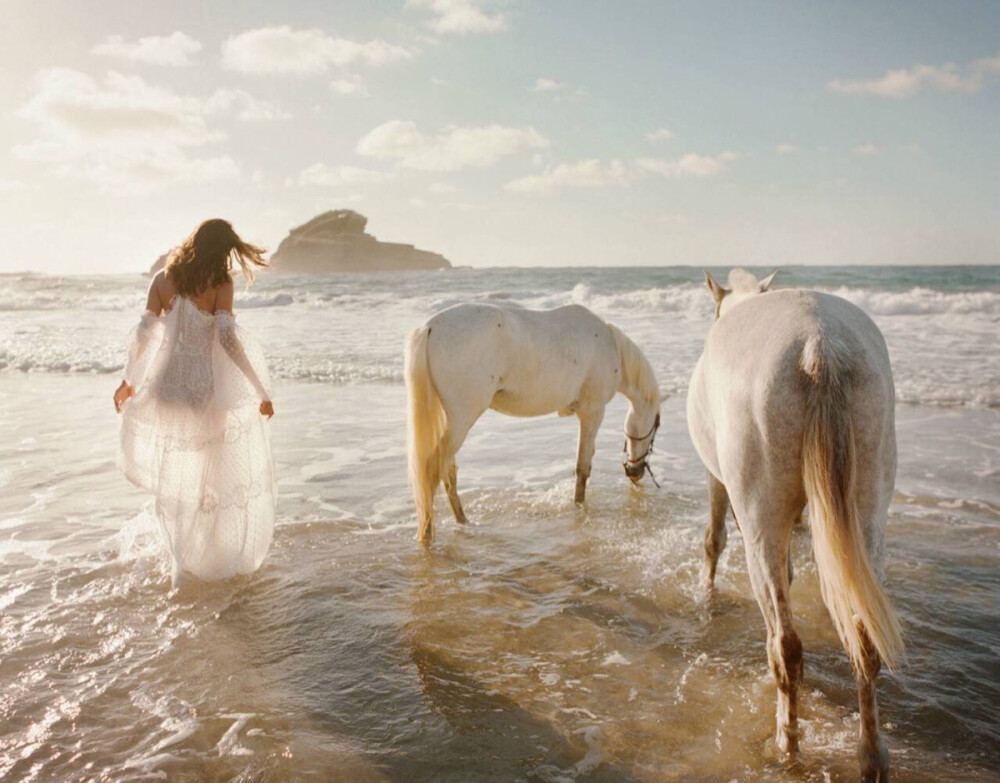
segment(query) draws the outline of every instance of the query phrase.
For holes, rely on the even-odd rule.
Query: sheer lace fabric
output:
[[[268,423],[257,411],[261,400],[270,398],[270,380],[262,353],[229,313],[205,314],[188,300],[177,297],[171,310],[160,318],[147,311],[130,335],[125,375],[136,395],[124,405],[118,461],[128,480],[154,494],[157,516],[173,561],[175,583],[184,572],[212,581],[257,570],[267,553],[273,535],[276,495]]]

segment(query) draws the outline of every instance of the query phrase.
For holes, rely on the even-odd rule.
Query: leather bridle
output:
[[[648,473],[655,486],[660,487],[653,474],[647,460],[648,456],[652,453],[656,433],[660,425],[660,416],[658,412],[649,433],[641,437],[633,437],[625,430],[624,432],[626,440],[623,446],[623,465],[626,469],[626,474],[629,466],[633,466],[642,463],[644,471]],[[637,458],[633,459],[628,456],[628,441],[640,442],[649,438],[649,443],[647,448],[643,455]],[[643,474],[641,472],[638,478],[629,476],[631,481],[636,485]]]

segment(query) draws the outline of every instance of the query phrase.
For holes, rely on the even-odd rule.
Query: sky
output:
[[[369,217],[368,230],[379,238],[442,253],[457,266],[894,264],[997,264],[1000,255],[1000,2],[702,2],[563,0],[397,0],[158,2],[142,0],[0,0],[0,272],[98,273],[142,271],[209,217],[227,217],[244,238],[273,249],[296,226],[329,209],[352,208]]]

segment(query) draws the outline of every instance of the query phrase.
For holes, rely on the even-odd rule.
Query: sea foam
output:
[[[443,309],[465,302],[542,309],[579,304],[619,326],[638,343],[654,366],[664,394],[682,396],[713,317],[714,305],[697,270],[660,269],[532,270],[470,270],[463,275],[340,275],[317,278],[264,277],[250,291],[237,291],[237,317],[263,343],[273,375],[280,381],[344,385],[403,385],[403,344],[409,331]],[[1000,313],[1000,282],[977,270],[984,284],[975,289],[961,274],[962,289],[942,287],[953,277],[936,270],[877,268],[867,278],[864,270],[839,271],[832,268],[789,272],[790,283],[808,284],[811,273],[817,280],[850,279],[849,284],[818,287],[853,302],[874,317],[889,346],[899,402],[945,406],[1000,406],[1000,361],[994,345]],[[137,277],[52,278],[35,274],[0,278],[0,372],[115,375],[121,371],[124,359],[124,338],[144,305],[144,281]]]

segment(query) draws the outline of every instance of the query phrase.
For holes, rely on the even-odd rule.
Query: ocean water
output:
[[[763,621],[751,597],[739,533],[731,526],[714,597],[708,601],[697,586],[707,505],[703,472],[686,433],[683,394],[714,310],[698,269],[593,269],[469,269],[395,276],[265,277],[236,298],[240,321],[264,346],[277,382],[273,435],[281,496],[274,547],[254,576],[172,590],[149,501],[114,469],[117,421],[110,401],[123,360],[123,339],[143,308],[144,278],[0,275],[0,780],[686,781],[855,780],[856,697],[850,670],[820,598],[807,529],[795,533],[792,602],[806,657],[800,704],[802,751],[795,763],[782,758],[772,743],[775,691],[766,662]],[[896,382],[899,473],[888,529],[887,589],[899,609],[910,651],[907,667],[879,678],[881,718],[897,780],[972,782],[1000,776],[1000,267],[792,268],[781,271],[774,285],[815,287],[847,297],[872,315],[888,342]],[[632,488],[618,463],[626,404],[617,398],[604,420],[585,507],[572,504],[576,422],[561,418],[517,419],[486,413],[459,453],[459,483],[471,525],[459,529],[439,497],[437,539],[428,549],[418,545],[406,477],[402,345],[406,332],[439,310],[462,301],[494,301],[540,309],[578,302],[619,325],[645,350],[667,395],[652,465],[662,487]]]

